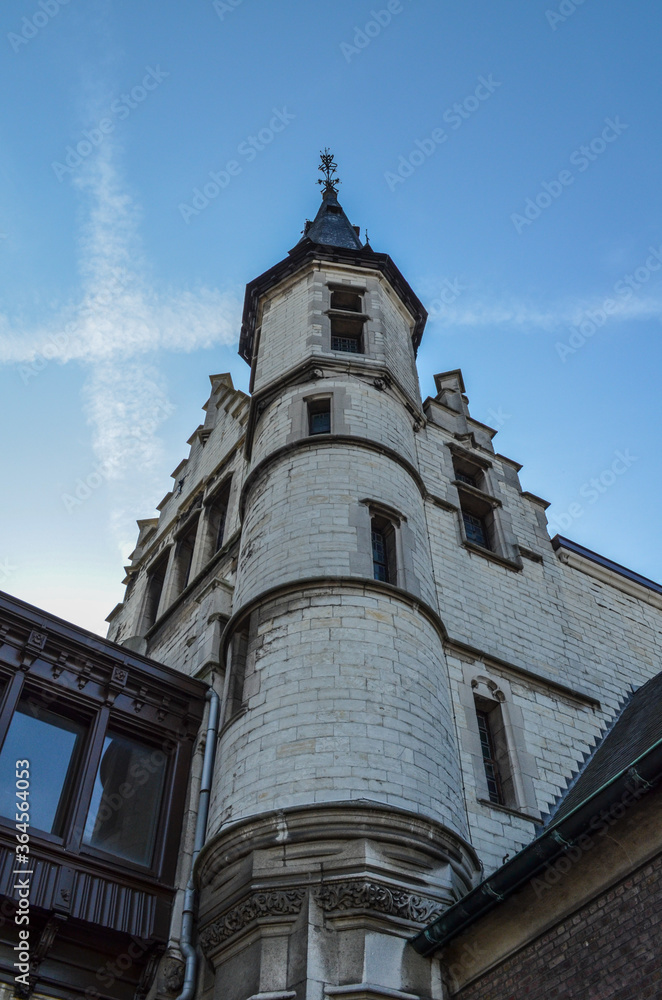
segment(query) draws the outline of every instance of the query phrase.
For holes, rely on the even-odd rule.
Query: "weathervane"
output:
[[[323,195],[330,192],[337,193],[337,186],[342,182],[337,178],[332,176],[336,171],[337,165],[333,158],[333,155],[326,146],[324,151],[320,153],[321,163],[318,169],[325,175],[324,180],[318,179],[317,183],[323,186]]]

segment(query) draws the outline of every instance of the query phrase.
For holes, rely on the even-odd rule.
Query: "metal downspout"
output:
[[[185,959],[185,976],[182,990],[176,1000],[192,1000],[195,994],[197,978],[197,952],[193,942],[194,917],[197,907],[197,895],[194,878],[195,863],[205,841],[212,780],[218,732],[220,709],[220,698],[211,687],[207,692],[206,697],[210,704],[199,796],[194,842],[190,873],[185,892],[180,940],[180,947]]]

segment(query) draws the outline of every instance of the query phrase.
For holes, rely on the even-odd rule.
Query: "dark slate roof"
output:
[[[562,548],[574,552],[587,559],[644,587],[662,595],[662,585],[631,570],[599,554],[594,552],[563,536],[557,535],[552,538],[552,545],[555,550]]]
[[[647,682],[632,694],[598,746],[563,796],[548,820],[547,826],[555,824],[584,801],[594,795],[602,786],[628,767],[662,738],[662,672]]]
[[[308,225],[302,239],[308,239],[317,244],[360,250],[363,246],[354,228],[338,202],[336,192],[332,189],[324,190],[322,203],[315,218],[312,223]]]

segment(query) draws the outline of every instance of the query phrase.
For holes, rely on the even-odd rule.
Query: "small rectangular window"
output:
[[[327,434],[331,432],[331,402],[330,398],[316,400],[311,400],[307,402],[308,414],[308,427],[310,435],[323,434]]]
[[[218,512],[215,534],[215,538],[214,553],[219,551],[223,544],[227,514],[227,505],[224,505]]]
[[[69,804],[72,797],[74,781],[80,760],[86,729],[84,723],[69,718],[42,706],[40,696],[36,693],[20,700],[11,722],[0,757],[0,814],[13,820],[17,807],[16,762],[24,758],[29,758],[30,785],[28,802],[31,826],[59,837],[63,835]]]
[[[105,739],[83,838],[85,844],[139,865],[147,866],[151,864],[165,780],[167,758],[164,752],[119,734],[109,733]]]
[[[210,506],[209,519],[209,524],[212,541],[211,550],[209,553],[209,558],[221,549],[224,544],[230,493],[230,484],[228,481],[217,495]]]
[[[501,776],[498,762],[490,719],[490,714],[486,711],[477,708],[476,711],[483,761],[487,783],[489,800],[497,804],[504,804]]]
[[[249,639],[249,632],[247,626],[236,632],[231,641],[229,670],[230,670],[228,695],[227,714],[228,721],[241,710],[243,706]]]
[[[153,625],[157,618],[159,606],[163,590],[169,558],[169,549],[153,564],[148,573],[144,618],[144,631],[146,631]]]
[[[485,479],[484,472],[478,465],[459,457],[453,457],[454,475],[459,497],[464,533],[467,542],[489,550],[493,550],[493,510],[488,498],[480,495],[485,490]],[[471,488],[465,490],[461,484]]]
[[[335,310],[348,311],[362,313],[362,297],[360,293],[346,289],[336,289],[331,291],[331,308]]]
[[[467,541],[485,548],[489,548],[489,537],[485,523],[483,519],[468,511],[463,508],[462,515]]]
[[[478,489],[483,489],[483,475],[482,471],[478,466],[460,458],[453,458],[453,464],[454,474],[456,480]]]
[[[176,576],[175,593],[179,595],[189,584],[191,577],[199,517],[195,519],[178,538],[175,562],[175,570]]]
[[[460,481],[473,487],[478,489],[476,479],[474,476],[461,472],[456,471],[455,474],[456,480]]]
[[[371,535],[373,570],[373,578],[383,582],[396,583],[397,577],[395,536],[395,529],[393,523],[386,517],[376,515],[371,518]]]
[[[362,319],[345,316],[336,315],[331,317],[331,350],[352,353],[363,353],[363,329],[364,323]]]

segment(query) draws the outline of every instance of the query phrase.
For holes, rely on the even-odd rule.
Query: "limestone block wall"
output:
[[[523,808],[506,808],[489,802],[485,789],[481,748],[472,737],[477,725],[471,716],[475,709],[470,677],[476,674],[486,676],[506,693],[505,709],[515,724],[510,731],[511,766],[520,771],[525,793],[524,806],[540,813],[547,810],[565,786],[565,782],[601,733],[605,715],[593,704],[553,688],[542,680],[523,677],[489,662],[474,660],[447,649],[447,656],[458,729],[463,778],[472,842],[488,874],[499,867],[508,853],[511,857],[535,835],[533,817],[528,817]]]
[[[312,803],[366,799],[422,813],[465,836],[467,828],[446,665],[438,628],[412,602],[372,582],[291,592],[261,603],[252,616],[242,711],[226,724],[219,746],[219,764],[210,818],[211,836],[226,824],[261,812]]]
[[[283,373],[308,358],[310,354],[307,341],[313,314],[313,293],[315,274],[300,272],[294,277],[283,282],[266,297],[262,304],[261,332],[257,349],[257,358],[254,375],[254,387],[256,391],[276,381]]]
[[[276,450],[308,436],[307,401],[324,396],[331,396],[331,433],[339,435],[350,435],[365,438],[392,449],[415,466],[417,459],[412,415],[402,406],[395,388],[383,388],[381,381],[376,388],[374,381],[380,377],[381,371],[366,372],[359,363],[351,374],[340,374],[332,369],[322,370],[322,377],[286,387],[266,406],[257,423],[252,450],[252,466],[256,467],[264,457]]]
[[[499,687],[508,686],[510,704],[522,719],[518,746],[510,747],[515,765],[523,755],[532,762],[529,802],[544,814],[553,804],[622,703],[631,686],[638,687],[662,668],[662,598],[614,573],[595,573],[595,565],[577,557],[568,562],[565,552],[555,553],[547,533],[543,502],[521,491],[516,464],[495,453],[484,437],[478,447],[456,429],[472,430],[472,420],[435,404],[431,422],[417,437],[420,467],[430,494],[449,506],[429,500],[426,509],[440,614],[449,634],[448,659],[458,720],[464,780],[473,842],[488,870],[498,867],[506,854],[513,854],[535,834],[527,815],[486,802],[478,787],[481,762],[472,751],[469,729],[472,695],[466,680],[466,663],[474,664]],[[520,568],[506,566],[463,545],[458,494],[453,485],[452,447],[459,445],[488,462],[489,491],[502,503],[497,516],[505,521],[517,548],[523,555]]]
[[[148,643],[147,652],[150,657],[192,676],[208,681],[212,670],[223,671],[224,666],[219,659],[222,632],[232,612],[232,562],[236,555],[236,550],[219,563],[194,587],[189,599],[181,602],[167,616]]]
[[[231,482],[230,499],[225,523],[224,538],[229,540],[240,533],[239,499],[246,467],[242,448],[248,411],[248,396],[234,389],[229,375],[211,376],[212,393],[204,408],[206,412],[205,421],[189,439],[190,454],[173,472],[174,488],[159,505],[159,517],[152,522],[142,522],[137,546],[132,555],[129,570],[130,583],[123,603],[110,615],[109,639],[118,642],[132,641],[145,633],[144,609],[150,569],[161,555],[168,555],[171,561],[178,530],[196,499],[203,500],[226,482]],[[179,608],[162,635],[154,637],[149,653],[168,665],[194,673],[208,656],[202,649],[207,641],[203,635],[207,622],[198,599],[210,580],[201,578],[212,554],[205,536],[207,511],[204,503],[200,508],[200,527],[191,574],[191,590],[186,608]],[[173,589],[170,569],[164,585],[160,616],[180,597]],[[234,564],[231,557],[223,566],[210,567],[210,574],[233,584]],[[218,603],[218,594],[212,603]]]
[[[398,584],[435,607],[436,599],[431,568],[424,508],[419,486],[410,471],[377,451],[344,442],[334,445],[331,440],[321,443],[311,437],[290,451],[261,466],[256,477],[246,483],[245,510],[235,603],[235,612],[258,594],[283,583],[319,576],[351,576],[373,578],[370,536],[370,511],[364,501],[378,501],[403,515],[400,534]]]
[[[388,287],[387,283],[382,279],[383,287],[377,303],[379,319],[383,331],[385,359],[389,369],[397,373],[410,397],[420,401],[420,391],[411,336],[413,324],[408,324],[406,338],[400,335],[403,326],[404,312],[402,306]]]
[[[495,454],[490,472],[495,493],[503,504],[498,516],[506,517],[516,540],[540,559],[523,558],[521,571],[513,570],[462,546],[458,510],[446,510],[430,502],[427,506],[431,548],[438,591],[440,613],[451,637],[536,674],[582,691],[602,701],[605,713],[612,713],[631,684],[637,686],[658,670],[662,655],[662,608],[649,601],[643,587],[640,596],[624,593],[615,573],[608,584],[561,563],[543,527],[541,505],[521,492],[503,460]],[[452,439],[430,424],[417,438],[436,435],[441,442]],[[446,499],[457,504],[457,491],[447,483]],[[429,485],[432,493],[442,488],[441,477]]]
[[[413,405],[420,408],[420,394],[411,337],[413,321],[383,276],[378,272],[318,262],[310,265],[310,269],[284,281],[264,298],[253,385],[256,393],[278,382],[285,374],[308,360],[322,361],[330,357],[350,364],[359,361],[378,364],[388,370],[392,377],[398,381]],[[362,293],[366,318],[364,329],[364,353],[358,356],[331,350],[329,310],[331,306],[331,288],[343,286]]]

